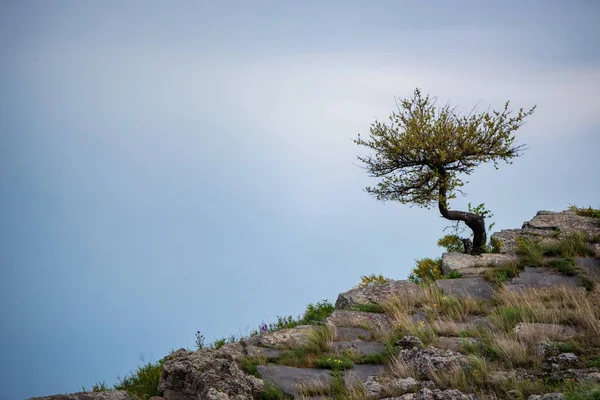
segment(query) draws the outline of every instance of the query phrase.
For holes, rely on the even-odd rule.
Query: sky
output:
[[[481,165],[467,180],[466,195],[451,202],[451,209],[484,202],[493,213],[494,231],[518,228],[539,210],[561,211],[572,205],[599,207],[600,83],[600,3],[593,1],[440,1],[238,1],[5,1],[0,2],[0,307],[1,400],[76,392],[103,380],[109,387],[138,366],[164,357],[171,349],[195,348],[195,331],[200,330],[209,342],[224,336],[248,334],[262,322],[276,322],[277,316],[302,314],[307,304],[327,299],[334,304],[338,294],[360,283],[360,275],[381,274],[392,279],[406,279],[417,259],[442,255],[436,243],[447,224],[436,211],[374,199],[362,189],[377,182],[362,169],[356,155],[367,153],[352,140],[395,110],[395,98],[408,98],[417,87],[464,112],[501,108],[508,99],[512,109],[538,107],[514,136],[529,149],[511,165]]]

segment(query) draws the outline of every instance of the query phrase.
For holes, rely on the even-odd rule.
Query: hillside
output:
[[[498,252],[474,256],[457,253],[444,253],[441,260],[442,279],[416,284],[410,281],[374,281],[340,294],[334,307],[326,302],[310,305],[300,320],[284,319],[234,343],[219,342],[207,348],[198,337],[199,351],[181,349],[171,353],[154,366],[149,364],[112,391],[104,391],[103,384],[91,392],[35,398],[39,400],[127,399],[178,400],[206,399],[218,400],[283,399],[385,399],[389,400],[560,399],[600,399],[600,284],[600,210],[573,208],[562,212],[541,211],[520,229],[506,230],[492,235],[499,246]]]

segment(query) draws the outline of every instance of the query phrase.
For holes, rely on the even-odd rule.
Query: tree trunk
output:
[[[463,221],[473,232],[474,236],[472,252],[469,254],[476,255],[483,253],[487,238],[486,239],[485,220],[482,216],[473,213],[461,211],[448,210],[447,205],[447,195],[445,174],[445,170],[440,181],[438,204],[441,215],[445,218],[452,221]]]

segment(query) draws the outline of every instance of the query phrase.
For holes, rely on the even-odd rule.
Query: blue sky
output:
[[[436,243],[447,223],[434,211],[374,200],[361,190],[373,182],[359,166],[356,156],[362,152],[351,140],[394,110],[394,97],[407,98],[417,87],[468,112],[473,106],[499,108],[508,99],[515,108],[539,107],[515,136],[530,147],[513,165],[482,166],[468,179],[467,196],[451,203],[456,209],[483,202],[494,212],[495,230],[517,228],[541,209],[561,211],[571,204],[599,206],[598,168],[600,89],[599,6],[596,1],[458,2],[449,7],[444,1],[302,2],[192,2],[128,1],[84,2],[4,1],[0,3],[0,268],[3,371],[0,375],[1,399],[16,399],[76,391],[102,380],[110,385],[145,361],[156,361],[173,349],[194,347],[194,331],[201,330],[210,343],[217,337],[250,333],[261,321],[274,322],[277,315],[300,315],[308,303],[330,299],[358,284],[361,275],[374,273],[405,280],[417,258],[440,256]]]

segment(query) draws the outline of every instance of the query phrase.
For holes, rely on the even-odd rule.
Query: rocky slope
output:
[[[600,224],[597,218],[581,216],[572,211],[556,212],[541,211],[520,229],[503,231],[493,236],[503,243],[500,254],[467,255],[447,252],[442,259],[444,275],[459,278],[438,280],[429,286],[400,281],[353,289],[339,295],[333,313],[321,323],[262,333],[222,347],[193,352],[181,349],[165,357],[159,388],[163,395],[152,400],[246,400],[266,398],[447,400],[460,399],[564,399],[574,393],[600,391],[600,290],[594,284],[600,276]],[[36,400],[130,399],[124,391],[45,396]]]

